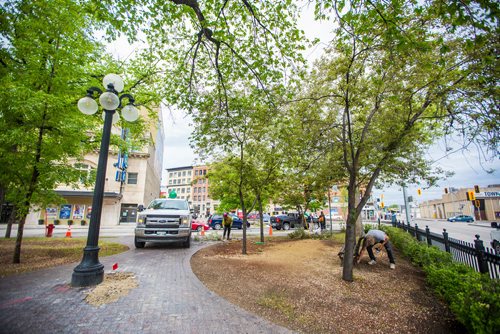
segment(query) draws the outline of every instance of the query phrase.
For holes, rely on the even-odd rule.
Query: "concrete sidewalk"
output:
[[[99,259],[105,266],[105,272],[109,272],[113,263],[119,263],[119,271],[134,273],[140,286],[116,302],[95,308],[84,301],[86,288],[73,288],[69,286],[73,269],[78,263],[0,279],[0,333],[246,333],[291,333],[293,332],[256,316],[228,302],[207,289],[192,272],[190,265],[190,258],[195,252],[210,244],[194,242],[189,250],[176,245],[147,246],[143,249],[134,249],[132,237],[120,237],[119,241],[128,245],[131,249],[124,253]]]

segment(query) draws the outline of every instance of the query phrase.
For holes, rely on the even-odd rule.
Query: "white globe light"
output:
[[[130,104],[129,104],[122,108],[122,116],[125,120],[129,122],[133,122],[137,120],[139,115],[139,113],[136,107]]]
[[[110,83],[113,84],[114,88],[117,92],[119,92],[123,91],[124,85],[124,83],[122,79],[119,75],[115,74],[107,74],[103,79],[103,84],[106,89],[108,89],[108,86]]]
[[[88,96],[81,98],[78,102],[78,109],[83,113],[87,115],[91,115],[98,111],[98,107],[97,103],[95,100]]]
[[[120,119],[119,113],[117,111],[113,114],[112,123],[113,125],[117,123]],[[102,119],[105,120],[106,114],[106,112],[103,112],[102,115]]]
[[[111,92],[105,92],[99,97],[99,101],[103,108],[107,110],[114,110],[118,107],[120,103],[119,99],[117,95]]]

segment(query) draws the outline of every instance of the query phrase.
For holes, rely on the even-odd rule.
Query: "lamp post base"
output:
[[[76,267],[74,269],[72,276],[71,286],[76,287],[84,287],[96,285],[100,284],[103,280],[104,276],[104,265],[101,264],[98,259],[98,255],[99,247],[90,247],[88,246],[84,248],[84,255],[82,260],[80,264]]]

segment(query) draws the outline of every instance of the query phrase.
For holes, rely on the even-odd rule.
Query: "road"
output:
[[[430,231],[435,233],[442,234],[445,228],[451,238],[457,239],[468,242],[474,242],[476,234],[479,235],[485,246],[491,247],[490,244],[491,240],[490,232],[494,230],[489,223],[483,222],[465,223],[467,222],[450,222],[441,220],[415,219],[411,225],[418,224],[419,229],[425,230],[425,226],[429,226]]]

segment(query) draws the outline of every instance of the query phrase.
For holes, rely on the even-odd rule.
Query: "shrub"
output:
[[[376,229],[378,228],[377,225],[373,224],[364,224],[363,227],[365,233],[366,233],[370,230],[372,229]]]
[[[67,224],[69,225],[73,225],[74,221],[72,220],[68,220]]]
[[[45,219],[39,219],[38,221],[38,225],[43,225],[45,221],[43,220]]]
[[[81,222],[81,226],[85,226],[86,225],[86,221],[85,220],[81,220],[80,224]]]
[[[60,224],[60,220],[56,220],[58,219],[54,220],[54,225],[59,225]]]
[[[451,254],[442,251],[436,247],[429,247],[425,244],[419,242],[406,232],[392,227],[383,228],[388,234],[396,247],[415,264],[423,268],[427,282],[434,290],[438,296],[448,303],[450,309],[461,323],[472,333],[494,333],[500,326],[500,281],[490,279],[488,275],[479,273],[470,267],[460,263],[453,262]]]
[[[292,239],[307,239],[311,238],[311,236],[305,232],[306,231],[302,228],[299,228],[293,232],[288,234],[288,237]]]

